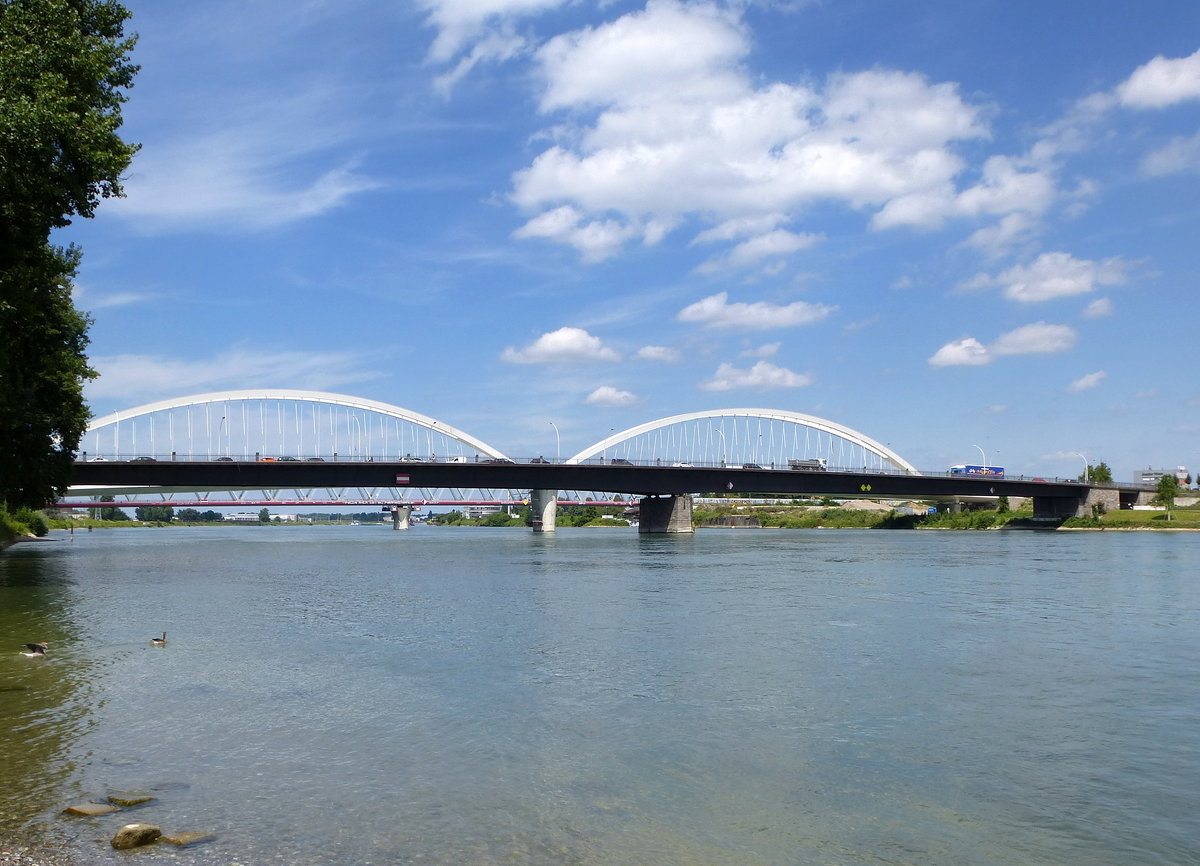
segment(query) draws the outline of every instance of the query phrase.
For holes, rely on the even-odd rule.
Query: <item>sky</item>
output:
[[[512,455],[573,454],[616,431],[678,413],[737,407],[791,410],[830,419],[881,441],[923,470],[983,461],[1023,474],[1072,477],[1103,460],[1126,482],[1142,467],[1200,467],[1200,385],[1190,344],[1200,327],[1200,3],[1171,0],[775,0],[771,2],[564,2],[560,0],[127,0],[141,68],[124,109],[123,137],[142,146],[126,176],[125,192],[54,238],[84,249],[75,302],[92,315],[88,401],[95,416],[170,397],[237,388],[302,388],[369,397],[441,419]]]

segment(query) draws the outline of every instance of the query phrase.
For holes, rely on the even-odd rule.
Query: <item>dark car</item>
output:
[[[754,463],[745,463],[741,465],[743,469],[762,469],[761,465]]]
[[[157,462],[155,458],[146,456],[138,456],[140,457],[133,458],[130,462]]]
[[[283,456],[278,458],[278,462],[299,462],[298,458],[290,456]]]
[[[324,458],[318,457],[312,457],[306,458],[306,462],[325,462]]]
[[[613,458],[609,460],[610,465],[623,465],[627,466],[632,465],[631,461],[623,458]]]
[[[234,462],[234,458],[227,456],[216,457],[216,462]]]
[[[543,457],[539,456],[530,460],[530,464],[546,464],[552,462]]]

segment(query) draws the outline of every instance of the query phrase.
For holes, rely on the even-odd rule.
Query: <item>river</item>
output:
[[[915,866],[1200,864],[1200,533],[711,530],[684,537],[641,536],[627,529],[579,529],[541,536],[514,529],[266,526],[54,532],[51,542],[18,545],[0,556],[0,632],[10,643],[0,657],[0,827],[63,845],[82,863],[124,863],[106,842],[120,824],[137,821],[213,834],[206,844],[138,851],[139,864],[262,864],[911,864]],[[67,818],[62,808],[118,792],[144,792],[156,798],[143,806],[95,818]],[[47,659],[27,659],[17,651],[25,641],[50,641]],[[148,641],[166,629],[165,647]]]

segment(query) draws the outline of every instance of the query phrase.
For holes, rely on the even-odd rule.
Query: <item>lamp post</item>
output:
[[[721,436],[722,442],[721,466],[723,467],[726,461],[727,447],[727,443],[725,435],[722,429],[719,426],[715,431]]]
[[[552,421],[548,421],[553,428],[556,434],[556,462],[561,462],[561,441],[558,426]]]
[[[1071,452],[1074,454],[1082,459],[1083,459],[1084,467],[1083,479],[1085,483],[1089,483],[1090,479],[1090,468],[1086,456],[1080,452]]]
[[[983,448],[978,445],[974,445],[981,453],[983,463],[982,464],[985,469],[988,465],[986,455]]]

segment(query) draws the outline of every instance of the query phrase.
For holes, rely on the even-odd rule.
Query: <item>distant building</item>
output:
[[[1141,470],[1135,473],[1134,482],[1141,485],[1156,486],[1164,475],[1174,475],[1178,481],[1180,487],[1186,486],[1185,480],[1189,474],[1186,467],[1180,466],[1174,469],[1151,469]]]
[[[260,518],[258,512],[242,512],[240,513],[233,513],[224,515],[223,520],[229,522],[251,522],[258,523]]]

